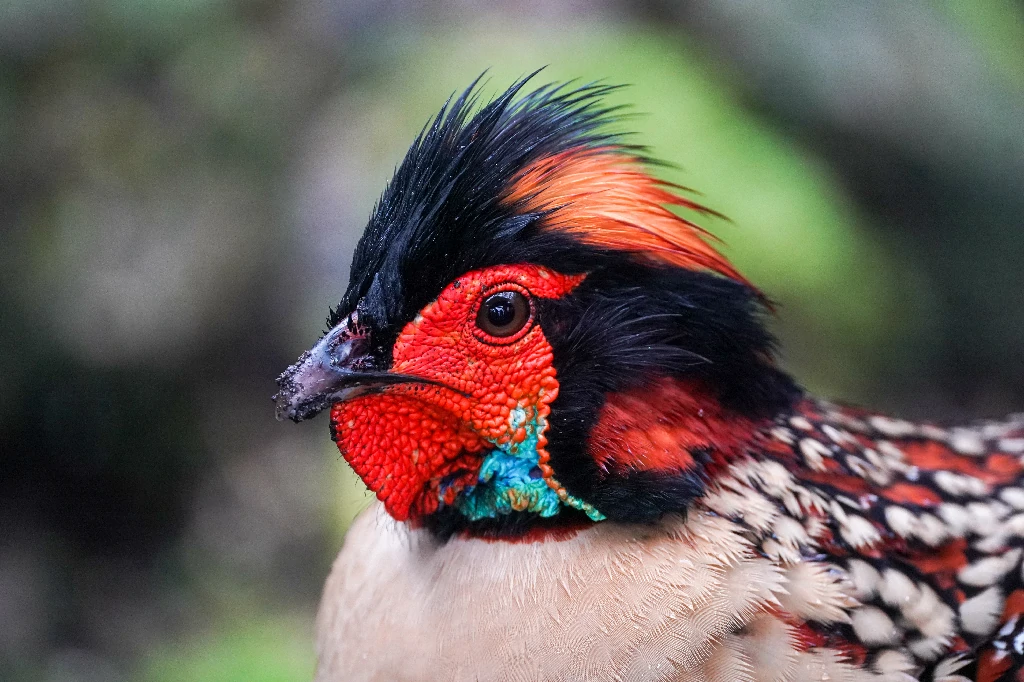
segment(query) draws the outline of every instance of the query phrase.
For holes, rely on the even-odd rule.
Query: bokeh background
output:
[[[709,223],[740,267],[779,302],[777,327],[788,367],[809,387],[827,395],[912,416],[966,419],[1024,409],[1024,6],[1020,2],[751,0],[524,0],[421,2],[413,0],[2,0],[0,9],[0,679],[89,682],[286,681],[309,679],[313,666],[310,630],[319,589],[349,519],[368,499],[328,441],[326,423],[280,424],[272,416],[273,379],[316,335],[345,288],[350,253],[376,197],[413,136],[445,99],[489,67],[486,90],[497,93],[522,74],[549,64],[537,82],[574,77],[632,84],[615,99],[636,104],[629,125],[656,155],[679,165],[664,175],[703,192],[705,202],[733,219]]]

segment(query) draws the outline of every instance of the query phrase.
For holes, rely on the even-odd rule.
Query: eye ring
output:
[[[525,293],[515,289],[504,289],[485,296],[481,302],[476,315],[476,327],[493,340],[506,343],[515,340],[516,335],[528,326],[533,316],[530,302]]]

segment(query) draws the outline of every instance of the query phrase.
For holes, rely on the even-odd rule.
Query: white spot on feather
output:
[[[949,646],[949,640],[942,638],[924,638],[910,642],[908,645],[909,650],[917,657],[924,661],[932,661],[947,650]]]
[[[845,541],[855,548],[860,548],[877,543],[881,538],[879,531],[872,523],[862,516],[856,515],[849,515],[845,522],[841,522],[840,533]]]
[[[889,441],[882,440],[884,441],[878,441],[876,445],[878,451],[886,458],[896,462],[901,462],[904,458],[904,453],[899,448]]]
[[[917,426],[913,423],[905,420],[891,418],[883,416],[871,416],[868,421],[873,427],[884,435],[889,437],[898,438],[910,436],[915,434],[917,430]]]
[[[936,665],[933,675],[934,682],[972,682],[967,678],[956,673],[971,662],[972,659],[962,654],[957,654],[944,659]]]
[[[954,633],[954,623],[955,615],[952,609],[940,599],[936,592],[927,584],[919,583],[917,587],[917,599],[905,605],[902,611],[903,616],[926,637],[940,640],[945,644]]]
[[[1007,552],[1001,556],[987,557],[963,567],[958,574],[958,579],[964,584],[977,587],[986,587],[994,584],[998,581],[1017,565],[1021,556],[1021,549],[1018,548]]]
[[[969,633],[982,636],[988,635],[994,630],[1003,607],[1004,600],[999,587],[991,587],[962,603],[959,608],[960,621],[963,629]]]
[[[839,622],[848,623],[850,619],[845,609],[851,605],[849,598],[843,591],[843,584],[834,577],[825,565],[819,563],[804,561],[788,567],[784,573],[786,593],[778,595],[784,609],[800,618],[825,623]]]
[[[854,631],[859,640],[869,646],[875,646],[893,644],[898,642],[902,633],[885,612],[875,606],[865,606],[853,611],[851,618]]]
[[[848,572],[854,591],[853,595],[858,599],[862,601],[869,601],[876,593],[881,577],[880,573],[873,566],[862,560],[858,559],[854,559],[848,562]]]
[[[847,431],[839,429],[827,424],[826,424],[821,427],[824,434],[831,440],[837,444],[841,445],[845,444],[857,444],[857,440],[852,434]]]
[[[1024,438],[1004,438],[999,441],[998,446],[1000,450],[1010,454],[1019,454],[1024,453]]]
[[[919,538],[925,543],[932,547],[936,547],[946,540],[950,534],[950,530],[948,526],[935,516],[931,514],[923,514],[919,517],[916,531]]]
[[[874,667],[877,672],[889,679],[899,679],[903,678],[911,680],[916,679],[908,674],[916,667],[914,661],[903,651],[891,649],[880,652],[875,660]]]
[[[917,585],[904,573],[896,569],[890,568],[884,571],[879,588],[879,594],[885,602],[902,610],[916,601],[918,594]]]
[[[984,502],[973,502],[967,505],[966,510],[969,515],[970,528],[979,535],[987,535],[999,526],[999,521],[1006,517],[1012,511],[1008,506],[996,500]]]
[[[789,429],[779,426],[781,427],[774,427],[770,432],[774,438],[788,445],[791,445],[795,442],[795,438],[793,434]]]
[[[812,541],[803,525],[795,519],[786,516],[782,516],[777,519],[774,528],[774,534],[780,546],[780,557],[791,562],[799,561],[801,557],[800,552],[801,545],[810,545]]]
[[[985,453],[985,447],[984,442],[980,434],[975,430],[963,428],[952,429],[949,438],[949,443],[952,448],[961,454],[970,455],[981,455]]]
[[[945,429],[932,424],[922,424],[919,428],[920,435],[928,440],[942,441],[946,440],[948,436],[948,431]]]
[[[1016,510],[1024,509],[1024,489],[1017,487],[1011,487],[1000,490],[999,497],[1000,499],[1008,504]]]
[[[809,420],[801,416],[793,416],[789,421],[791,426],[802,431],[813,431],[813,426]]]
[[[939,516],[943,519],[950,529],[951,533],[955,536],[961,536],[965,535],[970,526],[970,517],[963,506],[951,503],[943,503],[938,510]]]
[[[989,495],[989,486],[983,481],[975,477],[956,473],[949,471],[940,470],[934,473],[933,478],[936,484],[943,490],[951,495],[958,496],[969,495],[979,497]]]
[[[895,505],[891,505],[885,508],[885,514],[886,522],[893,531],[904,538],[910,538],[916,534],[919,523],[917,518],[912,512],[905,508]]]
[[[800,450],[804,457],[807,466],[814,470],[821,471],[825,471],[824,461],[824,457],[831,456],[828,447],[813,438],[805,438],[800,441]]]

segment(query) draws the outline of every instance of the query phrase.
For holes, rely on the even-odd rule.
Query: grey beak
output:
[[[371,355],[370,330],[359,323],[357,313],[353,312],[350,316],[328,332],[309,350],[303,353],[294,364],[288,367],[276,380],[279,390],[272,398],[276,406],[276,416],[278,420],[290,419],[296,423],[311,418],[334,404],[387,385],[410,383],[441,385],[437,382],[416,376],[376,370],[374,360]]]
[[[275,401],[277,420],[290,419],[296,422],[311,418],[321,411],[353,394],[353,389],[370,384],[395,383],[386,379],[392,375],[370,371],[373,360],[369,357],[370,343],[369,331],[358,324],[357,316],[353,313],[321,338],[312,349],[305,352],[277,378],[279,392],[271,398]]]

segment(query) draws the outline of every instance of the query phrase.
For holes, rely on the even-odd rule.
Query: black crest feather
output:
[[[480,78],[456,98],[450,99],[414,142],[377,204],[353,257],[349,287],[338,309],[333,311],[327,323],[332,326],[355,307],[379,329],[392,328],[409,320],[451,280],[471,269],[506,262],[557,262],[563,270],[581,269],[586,258],[568,238],[536,229],[539,215],[522,213],[500,201],[520,171],[538,160],[570,149],[607,146],[640,155],[642,149],[627,144],[610,126],[619,108],[602,104],[602,99],[619,87],[597,83],[578,85],[547,84],[525,95],[518,96],[535,73],[519,80],[494,100],[480,107]]]

